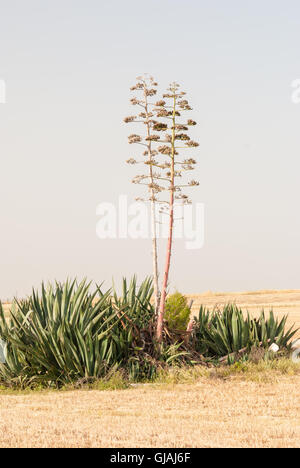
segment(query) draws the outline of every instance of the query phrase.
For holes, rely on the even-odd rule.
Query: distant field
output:
[[[221,306],[232,301],[254,315],[259,313],[264,308],[266,312],[272,309],[279,318],[286,314],[289,314],[288,326],[291,326],[295,323],[296,328],[300,328],[300,290],[270,290],[268,291],[239,292],[225,293],[213,293],[209,292],[201,294],[187,295],[188,299],[194,301],[192,310],[196,314],[201,304],[202,304],[212,309],[216,306]],[[10,304],[4,304],[4,309],[7,314],[9,312]],[[300,337],[300,330],[298,334]]]
[[[272,308],[277,317],[281,317],[287,314],[289,316],[287,325],[291,326],[295,323],[296,328],[300,328],[300,290],[276,290],[272,291],[261,291],[229,293],[210,293],[210,292],[202,294],[188,295],[188,299],[194,301],[192,310],[196,314],[201,304],[205,305],[211,309],[217,306],[221,306],[227,303],[231,302],[235,303],[244,309],[249,311],[253,316],[257,315],[263,309],[267,312]],[[300,336],[300,330],[297,335]]]

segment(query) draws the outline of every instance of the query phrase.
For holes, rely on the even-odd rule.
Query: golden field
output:
[[[146,385],[125,390],[105,391],[90,391],[52,392],[25,394],[0,394],[0,447],[112,447],[116,448],[133,447],[189,448],[194,447],[263,447],[267,448],[280,447],[300,447],[300,401],[299,397],[300,373],[292,375],[280,375],[270,378],[271,374],[252,380],[242,376],[223,378],[202,377],[190,384]]]

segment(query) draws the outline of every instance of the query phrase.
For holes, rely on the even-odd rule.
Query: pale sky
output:
[[[192,192],[193,201],[205,203],[205,244],[201,250],[185,250],[184,241],[176,240],[171,273],[171,286],[184,292],[225,291],[300,288],[300,222],[298,205],[300,192],[300,105],[291,101],[291,82],[300,78],[299,48],[300,38],[300,0],[205,1],[201,0],[112,0],[108,1],[90,0],[0,0],[0,78],[6,82],[6,104],[0,104],[1,207],[1,233],[0,254],[1,264],[0,299],[27,294],[43,280],[87,277],[110,287],[112,276],[116,279],[136,273],[140,279],[151,273],[151,249],[149,240],[99,240],[96,235],[96,207],[101,201],[116,203],[119,194],[127,194],[130,200],[139,195],[129,179],[136,174],[124,162],[133,154],[126,137],[130,130],[122,123],[123,117],[132,113],[129,90],[138,74],[151,73],[163,89],[174,79],[183,85],[194,110],[189,116],[199,121],[193,136],[201,143],[197,154],[199,187]]]

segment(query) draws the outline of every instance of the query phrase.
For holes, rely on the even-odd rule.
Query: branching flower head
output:
[[[164,190],[164,187],[163,187],[156,183],[153,182],[149,184],[149,188],[153,189],[156,193],[158,193]]]
[[[182,167],[183,170],[188,171],[194,170],[194,166],[192,165],[186,164],[188,165],[184,164]]]
[[[128,116],[124,118],[124,122],[127,123],[133,122],[136,118],[136,116]]]
[[[132,165],[137,164],[137,161],[133,158],[131,158],[127,160],[126,163]]]
[[[158,151],[162,154],[171,155],[172,153],[172,151],[171,147],[164,145],[159,147],[158,146]]]
[[[184,204],[190,204],[191,202],[188,196],[184,194],[180,194],[175,196],[175,199],[180,200]]]
[[[179,107],[183,110],[192,110],[192,109],[189,105],[188,101],[186,100],[180,100],[182,101],[178,101],[178,103]]]
[[[184,164],[189,165],[196,164],[196,160],[192,158],[188,158],[190,159],[185,159],[183,162]]]
[[[191,147],[198,147],[199,145],[200,144],[194,141],[191,140],[187,142],[186,145],[186,146]]]
[[[130,101],[132,105],[136,105],[140,104],[140,101],[136,98],[132,98]]]
[[[169,116],[169,112],[165,109],[154,109],[154,110],[156,113],[157,117],[167,117]]]
[[[152,96],[156,95],[157,91],[158,90],[152,89],[148,89],[145,91],[147,96]]]
[[[167,124],[162,123],[158,122],[155,122],[153,126],[153,130],[158,131],[166,131],[168,128]]]
[[[132,183],[137,184],[146,179],[147,179],[147,176],[145,175],[139,175],[135,176],[132,180]]]
[[[135,134],[131,134],[128,138],[129,144],[137,143],[141,142],[142,139],[141,136]]]
[[[145,140],[146,141],[156,141],[160,140],[160,135],[150,135],[146,137]]]
[[[180,131],[188,131],[188,127],[184,125],[180,124],[176,124],[175,126],[175,130]]]
[[[159,154],[156,150],[151,150],[150,152],[150,156],[153,157]],[[143,152],[144,157],[145,156],[149,156],[149,150],[147,150]]]
[[[161,163],[159,167],[162,169],[167,169],[171,167],[171,163],[169,162],[164,162],[162,165]]]
[[[182,133],[180,134],[176,134],[175,137],[176,140],[180,140],[189,141],[190,139],[190,137],[186,134]]]

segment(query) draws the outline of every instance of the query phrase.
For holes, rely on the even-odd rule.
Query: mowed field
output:
[[[297,375],[279,375],[270,381],[266,378],[256,382],[243,377],[223,379],[201,378],[192,384],[141,386],[126,390],[104,391],[84,391],[37,393],[25,395],[4,395],[0,393],[0,447],[108,447],[121,448],[152,447],[163,448],[220,447],[263,447],[267,448],[280,447],[300,447],[300,401],[299,397],[300,375]]]
[[[291,327],[294,323],[296,328],[300,328],[300,290],[275,290],[271,291],[262,291],[231,293],[210,293],[210,292],[202,294],[188,295],[188,300],[194,300],[192,310],[196,315],[201,303],[211,309],[215,307],[221,307],[228,303],[235,303],[244,310],[249,311],[251,315],[256,316],[264,309],[267,314],[272,308],[276,316],[280,318],[284,315],[288,315],[287,327]],[[300,332],[298,332],[298,336],[300,336]]]

